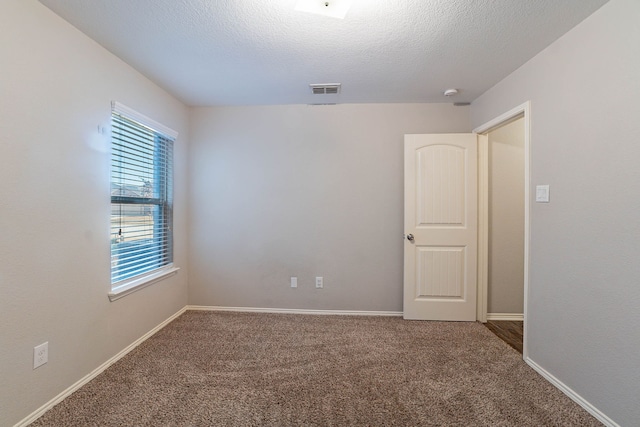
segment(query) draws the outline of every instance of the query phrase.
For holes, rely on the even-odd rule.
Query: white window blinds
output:
[[[112,115],[111,162],[111,281],[113,289],[126,281],[171,265],[173,261],[172,205],[173,191],[173,145],[177,133],[118,103],[113,103]]]

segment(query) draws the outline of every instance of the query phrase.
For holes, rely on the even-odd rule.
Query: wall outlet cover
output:
[[[48,361],[48,342],[43,343],[35,347],[34,346],[33,366],[33,370],[47,363]]]

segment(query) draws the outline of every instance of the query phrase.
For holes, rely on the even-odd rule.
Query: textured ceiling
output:
[[[312,103],[463,102],[472,101],[604,4],[607,0],[354,0],[345,20],[295,11],[296,0],[39,0],[46,6],[187,104],[192,106]],[[310,95],[310,83],[343,83],[339,95]],[[444,98],[442,90],[457,87],[461,93],[453,98]]]

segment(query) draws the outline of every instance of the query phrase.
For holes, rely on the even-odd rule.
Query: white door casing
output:
[[[478,135],[486,135],[491,131],[502,126],[519,117],[524,117],[524,173],[525,177],[524,194],[525,209],[524,214],[525,232],[524,241],[524,306],[523,359],[528,360],[528,306],[529,284],[529,261],[531,234],[530,219],[531,204],[530,199],[531,177],[531,102],[527,101],[480,126],[472,131]],[[481,272],[484,276],[484,288],[482,284],[482,276],[479,276],[478,293],[478,300],[484,300],[478,303],[478,320],[486,321],[487,296],[486,273]],[[488,233],[488,222],[486,218],[486,207],[484,207],[485,219],[480,218],[479,226],[484,227],[484,231],[480,229],[479,253],[485,252],[484,256],[480,255],[480,263],[484,259],[485,267],[488,251],[487,237]],[[480,170],[479,176],[488,176],[488,165],[481,161],[480,166],[485,168],[485,171]],[[487,194],[488,190],[486,186],[479,188]],[[482,143],[482,138],[478,141]]]
[[[477,140],[475,134],[432,134],[428,135],[405,135],[405,198],[404,231],[406,237],[404,243],[404,318],[418,320],[476,321],[477,220]]]

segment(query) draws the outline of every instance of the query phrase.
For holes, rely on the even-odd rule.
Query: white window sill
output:
[[[109,300],[114,301],[132,293],[176,274],[179,269],[178,267],[169,266],[169,267],[163,269],[125,282],[112,289],[112,291],[108,293]]]

